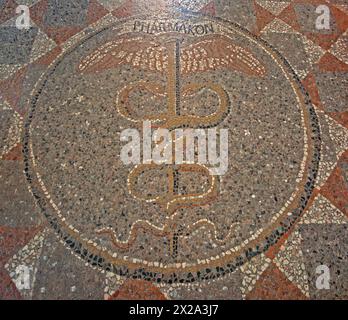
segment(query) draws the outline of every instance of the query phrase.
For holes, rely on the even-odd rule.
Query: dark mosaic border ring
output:
[[[291,216],[287,216],[277,229],[275,230],[258,245],[247,249],[244,253],[229,263],[222,266],[211,268],[204,268],[200,271],[192,273],[186,272],[167,274],[152,272],[148,272],[143,268],[132,270],[124,266],[116,265],[110,263],[100,256],[92,253],[79,242],[72,238],[60,225],[58,219],[49,212],[47,201],[33,179],[34,173],[30,164],[30,152],[29,148],[30,132],[30,128],[35,112],[37,102],[49,78],[55,71],[62,60],[55,61],[52,67],[46,71],[43,80],[36,85],[36,90],[30,101],[30,108],[25,123],[23,143],[24,167],[24,172],[33,195],[42,212],[48,221],[50,226],[55,230],[60,240],[78,256],[92,266],[105,271],[113,272],[118,275],[130,278],[151,281],[159,283],[161,282],[170,284],[175,283],[190,283],[196,281],[214,279],[219,278],[234,271],[257,255],[264,253],[272,246],[293,226],[304,211],[313,192],[318,172],[321,153],[321,135],[318,117],[312,104],[308,93],[303,86],[300,80],[287,60],[274,48],[266,41],[254,35],[246,29],[233,22],[231,22],[225,19],[199,13],[190,12],[185,10],[180,18],[207,18],[218,23],[222,23],[238,30],[260,43],[276,55],[292,75],[303,95],[304,99],[304,103],[308,111],[311,130],[311,138],[313,146],[313,156],[307,172],[308,176],[304,189],[297,208],[293,211]],[[62,54],[63,58],[89,39],[112,27],[134,19],[147,18],[141,15],[125,19],[119,21],[90,34]]]

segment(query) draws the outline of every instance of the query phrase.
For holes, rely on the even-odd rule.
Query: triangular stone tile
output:
[[[298,36],[302,43],[307,56],[306,59],[306,65],[305,67],[298,70],[296,70],[300,76],[301,79],[305,79],[310,71],[312,71],[314,65],[322,58],[325,53],[325,50],[324,50],[306,37],[300,33],[298,33]]]
[[[165,296],[160,290],[160,289],[150,282],[143,280],[139,280],[128,279],[124,283],[113,295],[109,300],[166,300]]]
[[[128,17],[132,15],[134,11],[134,0],[127,0],[123,2],[121,6],[112,11],[112,14],[118,18],[124,18]]]
[[[340,210],[346,215],[348,216],[348,196],[347,179],[345,167],[348,162],[348,150],[344,152],[337,165],[325,183],[320,189],[320,193],[325,197],[336,207]]]
[[[13,111],[13,110],[9,104],[8,104],[6,100],[2,99],[4,98],[0,96],[0,112],[3,111]]]
[[[260,0],[255,1],[261,6],[273,14],[276,15],[280,14],[290,3],[290,1],[274,1]]]
[[[108,14],[109,12],[107,9],[96,0],[90,0],[89,3],[87,14],[87,24],[90,25],[90,24],[98,22],[101,18]]]
[[[20,64],[10,65],[4,64],[0,64],[0,79],[6,79],[10,77],[23,67],[24,66]]]
[[[336,4],[335,7],[336,7],[346,14],[348,15],[348,5],[340,4]]]
[[[327,114],[336,121],[341,124],[347,128],[348,128],[348,111],[343,111],[345,112],[331,112]]]
[[[262,31],[262,33],[271,33],[269,32],[278,33],[288,33],[297,34],[299,33],[290,26],[283,21],[277,18],[276,18],[266,26]]]
[[[323,111],[317,109],[317,115],[318,115],[321,134],[321,157],[319,165],[319,168],[316,180],[315,187],[319,188],[325,183],[337,164],[338,159],[337,154],[335,143],[332,141],[330,133],[330,127],[328,122],[328,118]]]
[[[2,7],[1,6],[0,17],[0,23],[7,21],[7,20],[16,15],[16,11],[17,3],[16,4],[15,0],[8,0],[6,1],[1,1]]]
[[[126,0],[98,0],[98,2],[104,6],[107,10],[112,11],[121,6],[125,1]]]
[[[209,0],[177,0],[175,3],[176,6],[180,6],[182,8],[187,9],[193,11],[199,11],[206,6],[211,2],[213,1]]]
[[[4,269],[1,265],[0,268],[0,280],[1,278],[0,284],[1,300],[20,300],[23,298],[22,297],[16,286],[9,275],[6,269]]]
[[[278,16],[280,19],[289,25],[293,27],[296,31],[300,31],[301,29],[300,25],[298,21],[298,18],[295,11],[294,5],[292,3],[284,9]]]
[[[337,41],[330,49],[329,52],[333,54],[334,55],[343,62],[347,64],[348,64],[348,29]]]
[[[24,298],[31,299],[35,281],[36,275],[38,268],[38,262],[41,255],[42,250],[45,236],[45,231],[43,231],[38,234],[26,245],[21,249],[9,260],[5,266],[6,269],[9,273],[18,290]]]
[[[213,1],[208,2],[205,6],[204,6],[200,9],[199,10],[200,13],[206,14],[214,16],[216,15],[216,11],[215,2]]]
[[[304,261],[304,257],[301,248],[301,244],[302,240],[301,235],[296,229],[290,236],[274,259],[273,262],[276,264],[280,271],[282,271],[288,279],[290,281],[296,285],[300,289],[305,296],[309,297],[308,276],[306,272]]]
[[[336,149],[336,153],[337,161],[341,156],[348,148],[348,129],[337,122],[328,116],[326,116],[326,119],[329,126],[329,131],[331,139],[335,145]]]
[[[312,205],[309,209],[302,217],[299,222],[299,224],[348,224],[348,218],[337,208],[327,199],[323,196],[319,194],[314,201]]]
[[[241,267],[240,269],[243,277],[241,289],[244,299],[248,293],[253,290],[253,289],[261,275],[267,268],[271,262],[271,259],[267,258],[264,254],[261,254],[256,257],[252,259]]]
[[[305,50],[308,56],[308,58],[310,66],[312,66],[320,60],[325,53],[325,50],[324,50],[313,42],[304,36],[303,37],[303,41]]]
[[[314,105],[317,108],[321,110],[323,109],[322,103],[320,97],[319,91],[317,86],[315,77],[313,73],[311,72],[309,72],[306,77],[306,78],[302,80],[302,82],[305,88],[309,94],[311,99],[311,101]]]
[[[41,32],[40,28],[34,42],[31,53],[30,62],[31,63],[43,56],[54,48],[56,47],[56,43],[51,39],[42,31]]]
[[[20,105],[19,107],[21,96],[21,95],[23,88],[23,84],[24,84],[28,69],[28,67],[24,67],[10,77],[4,80],[0,80],[0,97],[1,99],[6,101],[13,109],[18,111],[19,113]]]
[[[0,264],[5,263],[17,252],[24,246],[37,234],[42,230],[42,226],[27,228],[16,228],[4,226],[0,226]]]
[[[22,149],[22,144],[19,143],[8,152],[2,156],[2,160],[12,161],[16,161],[23,160]]]
[[[348,70],[348,64],[347,64],[340,60],[332,54],[328,52],[319,60],[318,64],[319,70],[322,72],[347,72]]]
[[[33,291],[33,300],[59,300],[63,299],[74,300],[98,300],[103,299],[103,292],[105,284],[105,271],[93,267],[74,252],[70,247],[68,248],[62,239],[57,240],[57,235],[51,227],[47,229],[45,238],[41,256],[39,260],[38,271],[35,284]],[[64,284],[57,291],[57,283]],[[46,274],[50,275],[48,278]]]
[[[247,296],[246,298],[250,300],[304,300],[308,299],[297,286],[288,279],[277,267],[274,263],[271,263],[267,269],[263,272],[253,289]]]
[[[265,9],[257,3],[255,2],[254,6],[256,19],[256,28],[255,33],[258,34],[263,30],[266,25],[267,25],[275,18],[274,15],[267,10]]]
[[[0,160],[4,157],[16,147],[19,143],[21,139],[22,128],[23,124],[22,118],[16,111],[12,109],[6,101],[2,102],[0,102],[0,112],[3,111],[12,112],[13,114],[10,118],[8,129],[8,132],[6,132],[4,137],[6,137],[2,142],[1,144],[2,148],[0,148]]]
[[[330,5],[331,13],[333,15],[338,28],[341,34],[345,32],[348,28],[348,14],[346,10],[341,10],[340,8]]]
[[[337,162],[333,161],[325,161],[321,160],[319,164],[319,168],[315,186],[318,188],[319,188],[325,183],[336,166]]]

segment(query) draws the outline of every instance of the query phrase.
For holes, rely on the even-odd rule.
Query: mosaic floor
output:
[[[313,299],[348,299],[348,0],[203,0],[199,1],[91,0],[70,1],[36,0],[1,0],[0,6],[0,299],[103,299],[107,300],[260,299],[300,300]],[[125,165],[120,159],[122,144],[120,133],[126,128],[142,130],[144,121],[151,121],[153,128],[165,128],[171,132],[181,128],[228,130],[228,168],[222,176],[211,175],[206,167],[198,164],[166,165],[153,164]],[[30,16],[30,28],[18,29],[17,5],[27,5]],[[319,5],[329,8],[329,25],[323,29],[317,26]]]

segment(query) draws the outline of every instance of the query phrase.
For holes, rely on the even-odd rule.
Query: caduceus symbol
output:
[[[227,93],[221,85],[209,81],[202,83],[192,83],[182,86],[181,81],[185,76],[200,73],[217,70],[222,68],[252,76],[261,77],[265,75],[265,69],[261,62],[249,51],[233,43],[228,37],[220,35],[207,36],[185,46],[185,39],[177,34],[167,34],[155,37],[151,35],[125,36],[107,43],[82,60],[78,68],[81,73],[96,73],[123,65],[127,65],[150,72],[163,74],[166,78],[166,85],[144,80],[129,84],[122,88],[117,96],[116,107],[119,113],[131,122],[140,123],[144,121],[150,121],[157,126],[171,130],[178,128],[203,128],[215,126],[222,122],[228,114],[230,101]],[[217,195],[217,178],[209,174],[209,170],[202,165],[186,164],[175,166],[168,166],[167,170],[168,184],[168,189],[166,194],[154,198],[143,196],[135,191],[134,187],[140,175],[147,170],[153,170],[157,166],[153,164],[143,164],[137,166],[130,172],[128,182],[128,190],[134,197],[142,201],[153,202],[165,205],[168,211],[168,215],[172,215],[178,208],[190,205],[204,205]],[[182,115],[180,110],[182,100],[197,93],[203,89],[207,89],[215,93],[219,99],[219,106],[216,111],[206,116]],[[209,182],[209,187],[204,193],[180,195],[176,189],[175,176],[182,171],[189,171],[205,175]],[[151,94],[154,99],[166,99],[166,108],[153,115],[139,116],[132,104],[132,93],[139,90],[144,90]]]

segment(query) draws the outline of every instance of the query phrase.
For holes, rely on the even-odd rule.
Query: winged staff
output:
[[[165,34],[164,36],[140,35],[133,36],[125,35],[115,40],[108,42],[84,58],[78,66],[78,71],[84,74],[101,72],[124,65],[150,72],[161,74],[166,77],[166,85],[144,80],[128,84],[120,90],[117,97],[116,106],[119,113],[130,121],[137,122],[150,121],[170,130],[181,127],[202,128],[219,125],[228,114],[230,101],[227,93],[220,84],[207,81],[203,83],[190,83],[181,87],[181,79],[189,75],[222,69],[231,71],[254,77],[263,77],[266,73],[265,67],[250,51],[235,44],[228,37],[221,35],[208,35],[200,38],[196,42],[187,44],[175,34]],[[155,202],[167,205],[168,215],[175,215],[176,210],[180,207],[192,205],[204,205],[217,195],[217,179],[209,176],[208,170],[204,170],[200,165],[183,165],[177,170],[199,172],[208,176],[210,183],[209,191],[205,194],[181,196],[175,193],[174,185],[169,185],[170,193],[158,198]],[[198,92],[203,89],[208,89],[216,93],[219,98],[219,106],[216,111],[206,116],[180,115],[180,105],[181,99]],[[138,90],[146,90],[153,96],[157,98],[167,98],[167,108],[153,115],[138,116],[132,105],[132,92]],[[128,179],[130,183],[129,190],[130,194],[136,194],[133,187],[143,171],[154,169],[154,164],[147,165],[138,165],[131,172]],[[145,221],[141,221],[139,226],[134,226],[128,242],[122,243],[109,231],[114,244],[120,248],[125,248],[136,240],[136,228],[144,228]],[[175,173],[173,167],[168,167],[168,181],[173,184]],[[158,234],[159,229],[147,225],[147,228],[152,230],[154,234]],[[167,224],[163,229],[162,235],[169,229]],[[138,195],[139,200],[147,200]],[[207,221],[209,229],[212,226]],[[172,232],[171,237],[175,237]]]

